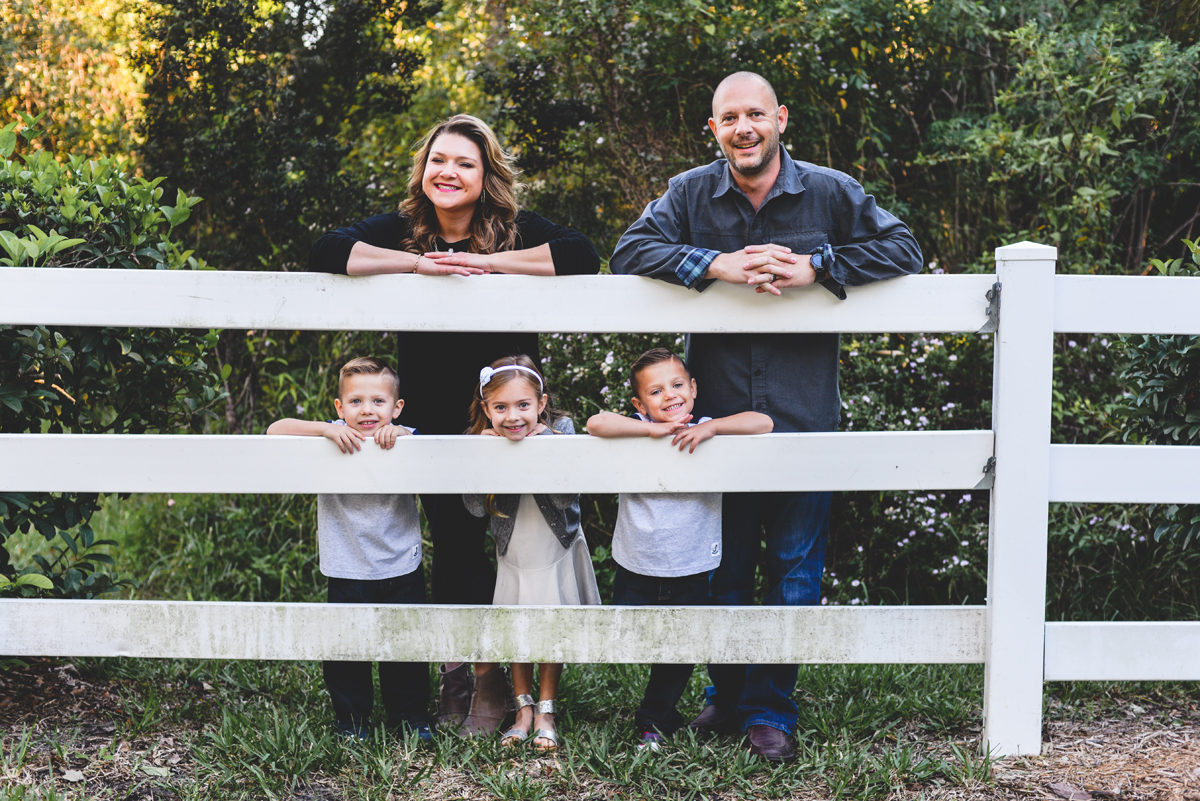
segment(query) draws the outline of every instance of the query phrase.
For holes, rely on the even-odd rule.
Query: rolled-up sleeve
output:
[[[648,204],[640,217],[631,225],[620,239],[610,262],[612,273],[645,276],[692,288],[703,289],[710,282],[702,279],[717,252],[685,244],[687,215],[684,194],[677,179],[672,179],[665,194]]]

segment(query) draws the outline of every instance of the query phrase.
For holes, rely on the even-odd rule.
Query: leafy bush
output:
[[[209,415],[208,408],[220,398],[218,378],[207,366],[204,353],[215,344],[216,332],[30,325],[0,325],[0,431],[7,433],[139,433],[200,429]],[[13,158],[16,136],[0,138],[0,242],[7,257],[0,260],[5,267],[28,267],[199,269],[206,266],[180,245],[174,233],[199,200],[179,192],[174,206],[161,204],[160,181],[133,177],[120,160],[72,158],[63,163],[44,150]],[[0,573],[11,580],[18,575],[44,574],[52,583],[51,595],[65,597],[94,597],[125,583],[106,570],[113,560],[95,549],[112,543],[96,540],[88,522],[101,504],[97,495],[84,493],[0,493]],[[20,569],[10,563],[7,539],[31,529],[60,544],[34,564]],[[45,582],[21,584],[20,593],[29,594]]]
[[[105,528],[121,541],[122,554],[137,571],[140,597],[173,600],[310,602],[324,600],[325,581],[318,569],[316,539],[316,496],[310,495],[154,495],[113,506],[117,515]]]
[[[1123,374],[1135,393],[1132,405],[1122,408],[1123,414],[1130,419],[1136,432],[1152,443],[1167,445],[1200,445],[1200,336],[1188,335],[1161,336],[1145,335],[1125,338],[1125,348],[1130,361]],[[1168,504],[1157,508],[1155,538],[1182,537],[1184,546],[1200,536],[1200,506]],[[1163,275],[1200,275],[1200,240],[1185,240],[1193,267],[1186,265],[1182,257],[1168,261],[1153,260],[1152,264]]]

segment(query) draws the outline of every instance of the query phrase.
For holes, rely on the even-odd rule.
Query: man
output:
[[[814,283],[844,299],[845,288],[921,270],[921,251],[905,224],[876,205],[855,180],[840,172],[792,160],[778,142],[789,117],[770,84],[759,75],[741,71],[725,78],[715,89],[710,127],[726,158],[673,177],[665,194],[651,203],[621,239],[610,263],[613,273],[645,275],[702,291],[718,279],[776,296],[786,291],[816,291]],[[776,432],[833,431],[837,426],[840,404],[838,385],[839,338],[837,334],[689,334],[686,358],[705,393],[697,400],[696,413],[716,418],[751,410],[769,414]],[[710,602],[719,605],[752,605],[760,541],[766,541],[767,605],[812,605],[818,603],[828,531],[831,492],[725,493],[723,501],[723,559],[710,581]],[[790,760],[796,755],[789,738],[798,717],[792,697],[797,675],[797,665],[713,665],[709,667],[708,705],[691,725],[702,734],[745,732],[751,752],[769,760]]]

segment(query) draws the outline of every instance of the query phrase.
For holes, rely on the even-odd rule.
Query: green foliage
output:
[[[137,4],[127,0],[5,0],[0,9],[0,122],[19,114],[47,117],[47,131],[38,131],[37,144],[60,157],[75,155],[92,157],[124,155],[137,146],[130,119],[139,102],[142,78],[128,61]],[[0,152],[5,137],[0,133]]]
[[[0,325],[0,431],[7,433],[140,433],[200,429],[211,415],[207,409],[220,398],[218,377],[208,369],[204,353],[217,342],[213,332],[30,325]],[[113,159],[86,160],[76,155],[62,163],[46,151],[35,151],[25,156],[0,162],[0,244],[6,257],[0,263],[10,267],[197,269],[205,265],[180,245],[174,234],[199,200],[179,192],[174,205],[163,204],[158,180],[131,177],[122,163]],[[92,597],[127,584],[108,571],[112,558],[97,549],[109,543],[95,540],[88,522],[99,507],[99,497],[84,493],[0,494],[0,572],[13,582],[15,576],[44,575],[53,587],[27,578],[19,590],[25,594],[39,588],[61,597]],[[20,570],[11,565],[6,539],[32,529],[54,545],[49,555],[36,557],[35,564]]]
[[[255,0],[167,0],[144,12],[135,63],[148,72],[140,129],[146,140],[140,154],[150,171],[169,176],[169,184],[209,199],[195,229],[197,246],[223,270],[302,270],[311,244],[321,233],[381,211],[374,177],[348,167],[347,156],[364,135],[370,140],[379,123],[404,111],[412,97],[411,74],[422,63],[419,51],[402,42],[405,26],[420,25],[435,8],[418,3],[303,0],[290,3],[262,3]],[[232,434],[255,430],[263,406],[271,407],[275,387],[327,369],[327,363],[310,361],[313,353],[328,348],[332,335],[271,334],[272,352],[266,353],[252,334],[228,331],[221,333],[217,358],[227,373],[224,430]],[[395,170],[407,173],[407,158]]]
[[[1124,343],[1129,362],[1123,373],[1133,392],[1132,403],[1120,411],[1134,426],[1134,431],[1151,443],[1166,445],[1200,445],[1200,336],[1184,335],[1165,336],[1144,335],[1127,337]],[[1194,538],[1200,541],[1200,506],[1168,504],[1157,509],[1155,540],[1165,537],[1182,538],[1185,547]],[[1151,265],[1165,276],[1200,275],[1200,240],[1184,240],[1190,252],[1191,265],[1187,265],[1182,257],[1166,261],[1154,259]]]
[[[1141,268],[1146,250],[1161,250],[1193,223],[1200,208],[1192,175],[1195,149],[1200,142],[1200,119],[1193,112],[1199,74],[1200,45],[1185,48],[1168,39],[1149,37],[1132,15],[1134,6],[1104,5],[1096,15],[1055,25],[1030,21],[1007,37],[1017,59],[1014,77],[996,96],[995,112],[972,123],[968,117],[948,120],[931,128],[933,147],[922,163],[951,165],[977,186],[981,216],[990,210],[995,237],[1028,238],[1060,246],[1060,265],[1068,272],[1122,272]]]
[[[181,495],[172,497],[150,496],[139,502],[124,502],[114,509],[121,516],[118,526],[107,524],[106,530],[121,529],[119,536],[125,557],[137,565],[141,597],[206,601],[261,601],[312,602],[324,599],[325,580],[318,570],[316,543],[316,497],[309,495],[228,496],[206,495]]]
[[[408,78],[421,59],[418,53],[395,42],[403,23],[420,23],[429,12],[419,3],[397,5],[380,1],[261,3],[256,0],[167,0],[144,12],[141,41],[133,62],[148,72],[141,130],[146,140],[142,153],[149,169],[170,176],[171,183],[210,200],[197,234],[206,253],[224,269],[294,269],[304,264],[313,235],[364,215],[371,205],[364,181],[343,171],[343,159],[356,132],[376,115],[400,113],[413,93]]]
[[[1169,538],[1156,539],[1150,535],[1162,507],[1091,504],[1052,504],[1050,508],[1050,532],[1046,614],[1048,620],[1194,620],[1200,617],[1200,549],[1188,549],[1182,540]]]

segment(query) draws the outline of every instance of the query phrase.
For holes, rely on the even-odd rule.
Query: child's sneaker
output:
[[[400,738],[406,738],[415,733],[419,741],[423,743],[430,743],[433,739],[433,734],[431,724],[422,716],[414,716],[404,720],[396,727],[393,730]]]
[[[665,739],[662,735],[652,730],[648,730],[642,733],[638,747],[639,751],[648,749],[654,752],[658,752]]]

